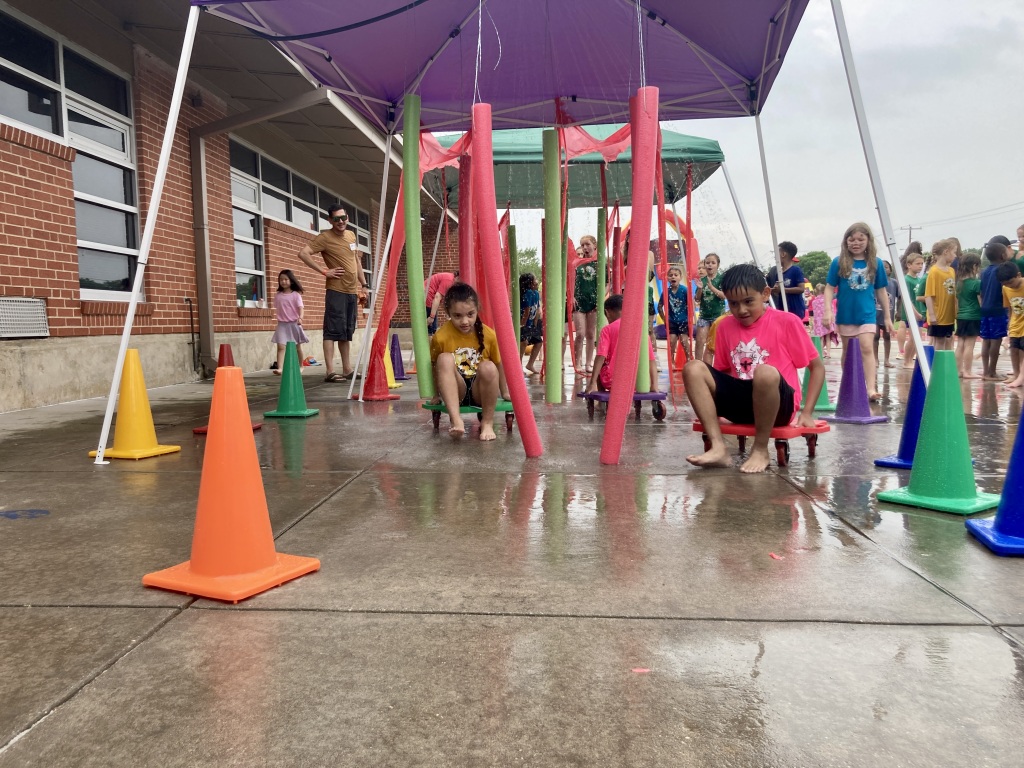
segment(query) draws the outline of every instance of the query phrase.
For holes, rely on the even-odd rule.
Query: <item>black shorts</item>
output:
[[[669,331],[670,335],[684,336],[688,336],[688,325],[685,323],[678,325],[670,321],[669,326]]]
[[[1009,339],[1009,346],[1011,350],[1016,349],[1024,351],[1024,337],[1018,337],[1010,336]]]
[[[958,319],[956,322],[956,327],[955,336],[962,338],[972,338],[980,336],[981,319]]]
[[[946,325],[929,324],[928,331],[930,337],[937,338],[948,338],[952,337],[954,330],[954,324]]]
[[[323,339],[331,341],[351,341],[357,324],[357,314],[358,298],[356,294],[349,294],[331,290],[326,290],[323,328]]]
[[[460,402],[460,406],[471,406],[475,405],[472,398],[472,388],[475,381],[475,376],[471,377],[465,377],[460,373],[466,385],[466,390],[465,394]]]
[[[716,389],[714,399],[718,416],[736,424],[754,425],[753,390],[753,380],[738,379],[705,363],[708,367],[714,379]],[[795,391],[780,374],[779,381],[779,389],[780,403],[774,426],[786,426],[792,421],[795,407]]]

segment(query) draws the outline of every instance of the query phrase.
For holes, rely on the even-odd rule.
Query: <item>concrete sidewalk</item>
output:
[[[321,570],[234,606],[142,587],[141,575],[188,560],[205,439],[190,431],[207,420],[211,381],[150,391],[159,440],[183,446],[177,455],[96,467],[86,455],[99,437],[102,399],[0,415],[0,766],[912,766],[1011,765],[1024,751],[1024,561],[994,557],[966,533],[962,517],[878,504],[875,491],[906,484],[909,474],[876,470],[871,461],[897,448],[910,371],[884,369],[880,375],[889,425],[836,427],[821,439],[816,460],[794,441],[790,466],[757,476],[689,467],[683,457],[702,449],[687,404],[670,405],[666,422],[628,421],[620,466],[599,465],[603,418],[589,422],[582,402],[545,406],[540,385],[531,384],[545,454],[527,461],[517,430],[489,444],[435,434],[409,380],[399,401],[361,404],[347,400],[347,385],[322,384],[322,367],[304,372],[308,401],[321,415],[303,421],[269,420],[255,436],[278,551],[321,558]],[[966,382],[962,388],[979,487],[1000,493],[1021,409],[1022,396],[992,383]],[[280,379],[261,372],[245,380],[253,417],[273,407]],[[838,367],[828,363],[830,393],[838,393]]]

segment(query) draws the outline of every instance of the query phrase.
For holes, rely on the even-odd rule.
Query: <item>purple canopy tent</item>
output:
[[[491,105],[494,127],[553,126],[559,109],[578,124],[613,123],[629,115],[628,99],[642,85],[658,87],[660,120],[755,116],[770,212],[771,208],[759,116],[809,0],[718,0],[683,4],[672,0],[508,0],[306,0],[193,0],[164,147],[154,182],[153,200],[145,225],[135,282],[96,460],[101,464],[126,350],[167,170],[166,157],[186,74],[200,8],[239,24],[269,41],[315,85],[329,91],[332,99],[389,138],[405,126],[405,94],[415,94],[422,109],[416,126],[433,130],[465,130],[470,126],[472,105],[483,100]],[[900,278],[894,236],[877,169],[852,60],[840,0],[831,0],[850,88],[884,234]],[[922,345],[916,327],[911,328],[916,345]]]

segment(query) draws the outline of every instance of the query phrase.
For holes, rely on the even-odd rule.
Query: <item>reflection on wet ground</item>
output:
[[[889,424],[833,427],[813,460],[794,443],[790,466],[750,477],[731,469],[697,471],[682,460],[701,446],[685,396],[670,397],[666,421],[627,422],[620,465],[606,468],[598,459],[605,417],[589,420],[582,402],[545,406],[541,385],[530,382],[545,455],[525,460],[517,430],[488,445],[435,434],[409,380],[397,401],[359,404],[346,399],[347,389],[307,377],[307,401],[322,414],[314,419],[269,421],[254,437],[278,551],[319,557],[322,570],[234,606],[141,587],[141,575],[188,558],[205,441],[190,430],[207,421],[210,383],[155,390],[151,395],[160,441],[183,446],[180,454],[98,468],[84,455],[98,435],[102,407],[95,401],[0,416],[0,661],[0,765],[817,765],[1009,765],[1024,746],[1020,723],[1024,707],[1024,562],[993,556],[965,533],[963,518],[877,502],[877,491],[907,484],[908,473],[876,469],[872,462],[897,447],[911,372],[884,368],[879,377]],[[1021,411],[1021,394],[974,380],[961,387],[978,486],[1000,493]],[[262,412],[276,397],[276,381],[259,373],[246,382],[252,413]],[[828,363],[829,392],[838,393],[839,367]]]

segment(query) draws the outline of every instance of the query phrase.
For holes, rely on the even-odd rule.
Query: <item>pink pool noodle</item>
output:
[[[632,180],[633,218],[629,229],[637,235],[631,238],[625,285],[623,313],[612,375],[612,385],[600,456],[601,464],[619,464],[625,426],[633,400],[641,341],[646,317],[647,258],[654,192],[655,162],[658,134],[658,87],[640,88],[630,104],[632,131]]]
[[[460,157],[459,168],[458,195],[459,219],[466,224],[459,227],[459,261],[460,281],[476,287],[477,279],[475,265],[475,234],[473,224],[472,164],[470,154],[465,154]]]
[[[487,281],[488,293],[492,302],[491,313],[494,320],[499,349],[516,418],[527,458],[539,457],[543,450],[525,382],[518,340],[515,336],[501,256],[497,224],[494,213],[497,209],[493,173],[493,154],[491,124],[491,108],[489,104],[475,104],[473,108],[472,129],[474,206],[482,215],[478,216],[479,229],[476,235],[479,240],[483,256],[483,278]]]

